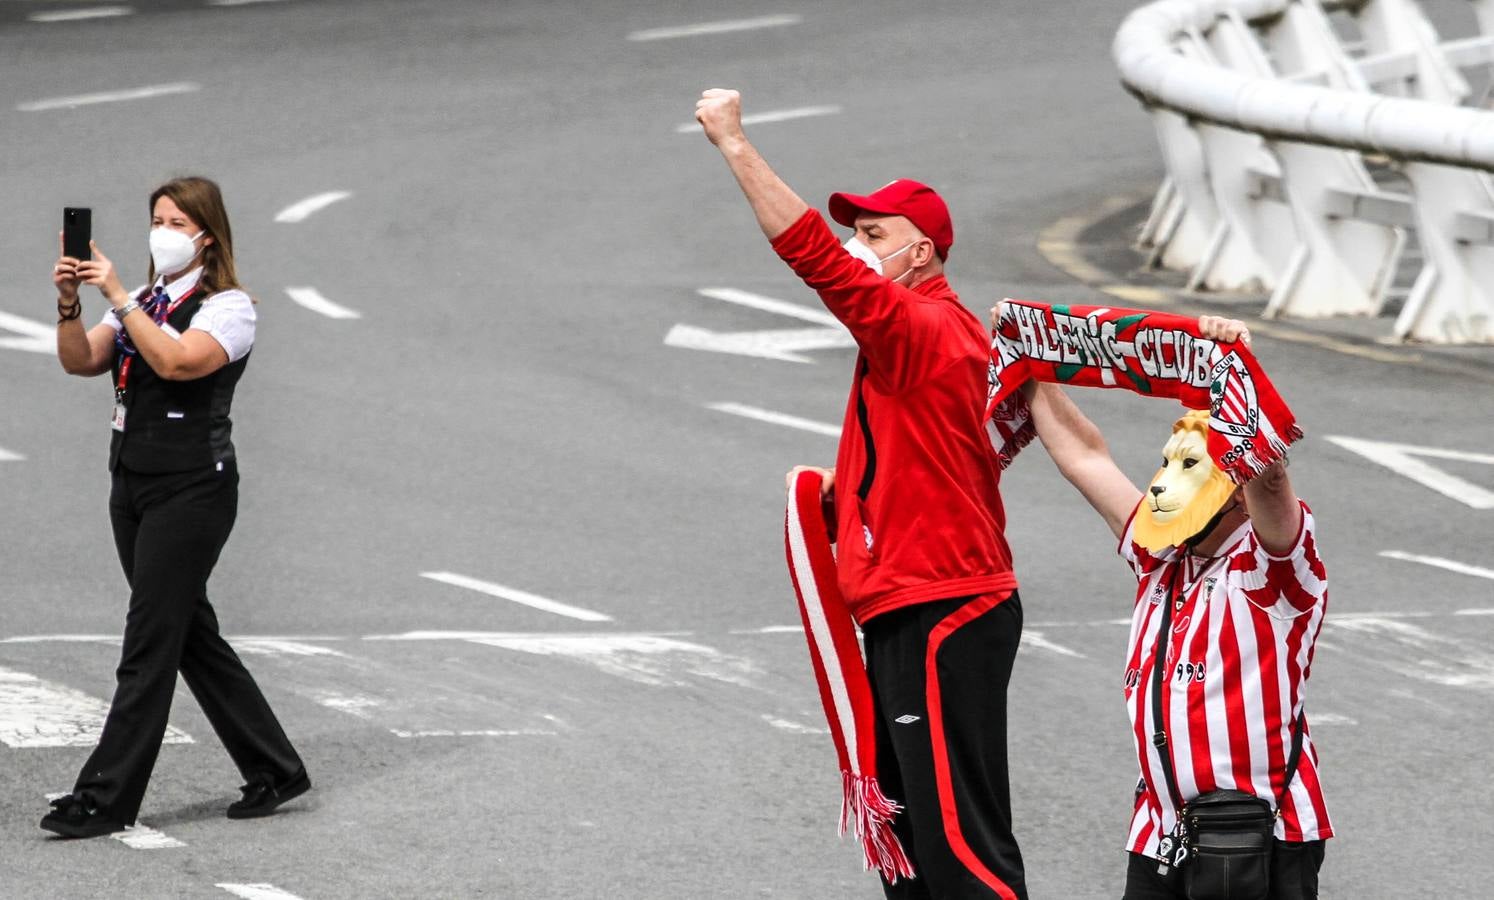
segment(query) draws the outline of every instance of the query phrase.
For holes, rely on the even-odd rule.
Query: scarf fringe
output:
[[[1304,435],[1301,429],[1294,423],[1286,431],[1285,440],[1272,434],[1263,444],[1255,444],[1252,449],[1241,454],[1225,471],[1234,484],[1243,485],[1262,473],[1265,469],[1288,457],[1288,445],[1301,439]]]
[[[875,777],[857,775],[849,771],[843,771],[843,802],[840,821],[840,833],[843,837],[848,831],[862,843],[865,869],[877,869],[890,884],[895,884],[899,878],[914,878],[914,869],[899,839],[891,827],[891,821],[904,807],[884,795]]]

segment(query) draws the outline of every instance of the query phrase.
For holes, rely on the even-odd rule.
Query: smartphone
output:
[[[81,260],[91,260],[91,209],[67,207],[64,211],[63,242],[63,255]]]

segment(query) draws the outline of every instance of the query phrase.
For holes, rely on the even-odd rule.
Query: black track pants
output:
[[[1012,833],[1007,763],[1006,692],[1020,638],[1022,611],[1015,591],[1007,597],[984,595],[918,604],[875,617],[863,626],[864,644],[877,712],[878,777],[885,794],[906,807],[894,820],[894,828],[913,862],[916,878],[883,885],[887,898],[936,898],[940,900],[1026,900],[1021,854]]]

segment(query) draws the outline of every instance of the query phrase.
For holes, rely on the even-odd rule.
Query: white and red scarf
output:
[[[818,471],[802,470],[794,477],[786,511],[785,536],[787,557],[820,694],[838,756],[844,789],[839,833],[850,831],[861,842],[867,868],[877,868],[890,884],[914,874],[911,862],[890,824],[903,807],[885,796],[877,782],[874,703],[853,620],[838,587],[837,572],[821,490],[822,479]]]
[[[1173,314],[1106,307],[1055,304],[1007,299],[993,334],[986,420],[991,442],[1004,467],[1034,434],[1026,406],[1017,390],[1028,379],[1078,386],[1127,388],[1139,394],[1175,398],[1188,408],[1210,410],[1207,448],[1216,465],[1237,484],[1243,484],[1286,455],[1287,446],[1303,436],[1295,418],[1244,343],[1220,342],[1201,336],[1196,319]]]

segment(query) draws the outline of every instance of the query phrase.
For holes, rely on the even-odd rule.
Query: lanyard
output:
[[[1154,651],[1151,702],[1155,730],[1151,740],[1157,751],[1169,797],[1164,799],[1157,789],[1159,802],[1169,804],[1179,815],[1186,806],[1173,769],[1168,737],[1163,724],[1163,692],[1164,668],[1170,669],[1168,658],[1171,647],[1171,613],[1175,604],[1180,608],[1185,604],[1186,585],[1182,581],[1183,567],[1192,558],[1185,553],[1172,573]],[[1291,727],[1292,741],[1281,791],[1275,798],[1275,815],[1279,814],[1297,770],[1302,748],[1305,708],[1295,718]],[[1199,596],[1195,588],[1194,600]],[[1161,786],[1152,785],[1155,790]]]
[[[139,350],[125,356],[120,365],[120,370],[116,385],[116,401],[122,401],[126,392],[129,373],[134,359]],[[157,318],[154,311],[147,313],[157,326],[164,322],[182,303],[196,292],[196,285],[165,306],[165,311]],[[121,329],[126,328],[121,321]]]

